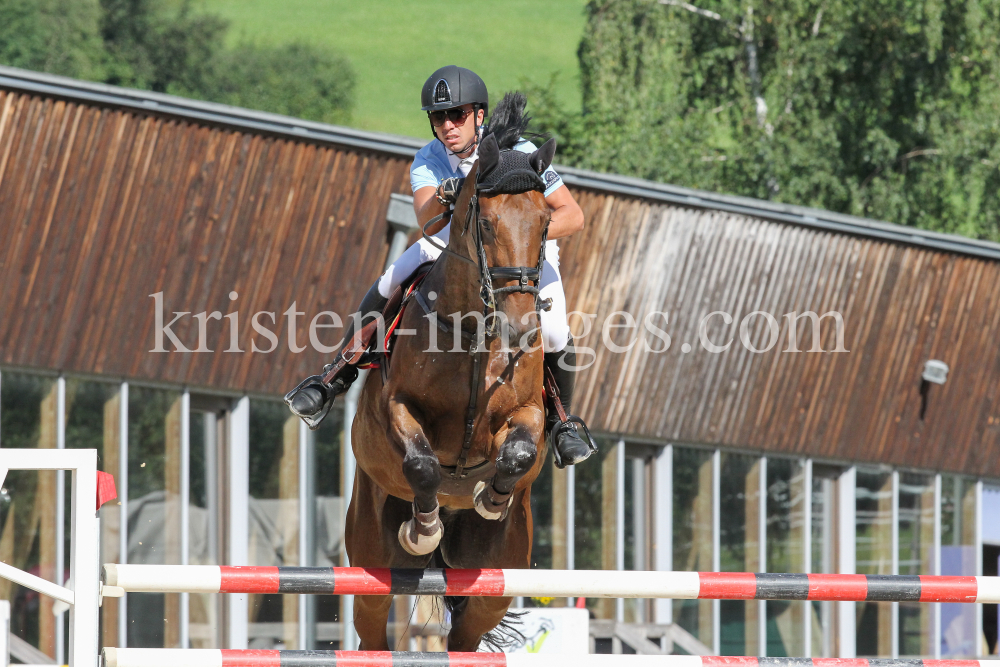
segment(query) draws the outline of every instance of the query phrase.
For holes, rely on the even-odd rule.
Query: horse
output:
[[[352,567],[528,568],[532,543],[531,487],[545,460],[543,374],[538,291],[550,212],[542,193],[545,187],[540,177],[554,157],[555,142],[551,139],[530,155],[513,149],[527,127],[523,94],[508,94],[495,110],[490,126],[481,141],[477,159],[456,200],[447,247],[408,301],[397,329],[414,332],[395,340],[387,373],[369,373],[360,395],[351,433],[357,467],[345,528],[346,549]],[[447,641],[448,651],[474,651],[506,617],[511,597],[468,597],[444,599],[453,616]],[[388,650],[386,627],[393,596],[365,596],[355,599],[355,627],[364,650]],[[476,321],[476,333],[468,331],[469,320]]]

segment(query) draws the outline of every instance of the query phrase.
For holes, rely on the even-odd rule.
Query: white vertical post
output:
[[[219,428],[216,412],[204,412],[204,451],[208,546],[209,564],[221,564],[220,552],[219,526],[222,519],[220,505],[221,497],[219,473],[219,465],[222,456],[225,452],[225,447],[218,442]]]
[[[249,515],[249,398],[245,396],[237,401],[230,414],[231,425],[227,450],[228,466],[228,529],[229,535],[227,561],[228,565],[248,565]],[[228,649],[246,649],[248,645],[248,596],[244,594],[226,594]]]
[[[975,576],[983,576],[983,538],[982,523],[983,481],[978,479],[975,483],[974,534],[975,564]],[[975,616],[975,628],[974,632],[975,652],[976,657],[985,657],[987,648],[984,636],[983,619],[983,604],[977,602],[974,606]]]
[[[341,492],[346,508],[352,496],[355,476],[356,462],[353,452],[351,432],[360,394],[367,377],[367,370],[361,370],[357,379],[345,395],[344,404],[344,421],[342,443],[342,487]],[[360,645],[360,641],[354,626],[354,595],[343,595],[341,599],[342,619],[342,650],[357,650]],[[342,565],[350,565],[346,550],[342,554]]]
[[[616,516],[615,520],[616,526],[615,532],[616,546],[615,558],[617,570],[625,570],[625,565],[624,561],[625,525],[624,517],[625,493],[625,440],[619,439],[616,449],[616,465],[615,469],[616,479],[616,495],[615,502]],[[616,619],[619,623],[624,621],[624,599],[618,598],[616,602]]]
[[[128,475],[129,463],[128,440],[129,421],[128,417],[129,395],[129,386],[127,382],[123,382],[120,387],[119,396],[119,450],[118,455],[119,465],[118,478],[115,483],[120,505],[119,528],[119,562],[125,565],[128,561],[128,504],[129,492]],[[128,647],[128,615],[127,610],[128,594],[118,600],[118,647]]]
[[[806,459],[803,463],[803,507],[802,511],[803,529],[803,541],[802,545],[803,553],[803,572],[812,573],[812,488],[813,484],[812,473],[812,459]],[[812,631],[813,603],[807,600],[800,603],[804,606],[803,625],[804,657],[812,657]]]
[[[634,540],[633,551],[633,562],[631,570],[649,570],[649,565],[646,559],[647,550],[646,519],[647,509],[646,460],[641,458],[632,458],[632,465],[633,476],[632,498],[633,514],[632,519]]]
[[[899,575],[899,473],[895,469],[891,474],[891,528],[890,532],[891,546],[891,574]],[[899,602],[892,602],[890,607],[891,611],[890,619],[891,625],[891,656],[894,660],[899,657]]]
[[[934,500],[933,517],[934,525],[933,530],[932,575],[941,575],[942,568],[941,561],[941,550],[942,532],[941,525],[942,517],[941,513],[942,495],[942,477],[940,473],[934,475]],[[932,619],[931,623],[932,627],[932,658],[941,660],[941,603],[932,603]]]
[[[64,585],[64,576],[66,559],[65,548],[65,488],[66,472],[61,470],[55,472],[56,476],[56,563],[54,582],[58,585]],[[65,449],[65,415],[66,405],[65,398],[66,383],[64,378],[61,374],[57,379],[56,389],[57,393],[56,426],[56,448],[60,450]],[[65,611],[55,616],[55,653],[57,663],[63,664],[66,658],[66,649],[64,635]]]
[[[819,572],[826,573],[833,573],[833,566],[834,558],[833,549],[835,528],[833,524],[835,513],[833,503],[835,495],[834,490],[835,483],[833,479],[823,478],[822,483],[823,512],[822,527],[822,561]],[[827,658],[833,656],[834,639],[832,635],[834,624],[833,620],[834,608],[834,602],[821,602],[823,639],[822,644],[822,657]]]
[[[632,570],[648,570],[647,554],[646,515],[648,506],[646,484],[646,459],[636,458],[632,460],[632,533],[633,537],[632,554]],[[648,620],[646,616],[646,600],[635,600],[635,623],[644,623]]]
[[[565,468],[566,474],[566,566],[569,571],[575,569],[575,466],[568,466]],[[568,605],[572,607],[575,603],[575,598],[568,598]]]
[[[838,548],[838,572],[842,574],[856,574],[856,468],[852,466],[844,471],[839,477],[837,493],[838,499],[838,524],[837,528]],[[836,602],[838,617],[838,642],[840,658],[856,658],[856,602]]]
[[[305,423],[300,419],[298,425],[298,539],[299,566],[307,566],[311,564],[311,559],[309,533],[311,526],[309,507],[311,486],[309,482],[309,443],[308,430]],[[308,634],[309,617],[308,611],[309,595],[298,595],[298,649],[307,650],[312,648],[308,641]]]
[[[97,493],[97,450],[90,449],[60,453],[68,462],[72,460],[77,465],[72,474],[71,533],[70,577],[73,583],[75,604],[70,608],[69,667],[96,667],[98,663],[99,595],[100,528],[96,505]]]
[[[189,565],[190,545],[190,393],[185,389],[181,395],[180,418],[180,496],[179,500],[180,514],[180,565]],[[189,648],[190,643],[189,612],[190,593],[180,593],[180,599],[179,638],[180,648]]]
[[[712,572],[718,572],[721,568],[721,451],[717,449],[713,452],[712,463]],[[721,600],[713,600],[713,626],[712,630],[713,644],[713,651],[715,655],[721,654]]]
[[[654,492],[656,500],[653,507],[655,524],[653,537],[655,565],[655,570],[668,571],[673,570],[672,551],[672,476],[673,450],[672,445],[668,444],[662,448],[654,462]],[[658,599],[654,601],[655,609],[655,622],[659,624],[672,624],[672,599]]]
[[[0,659],[3,667],[7,667],[10,663],[10,602],[7,600],[0,600]]]
[[[760,458],[759,473],[758,514],[757,536],[758,540],[759,572],[767,572],[767,525],[768,459],[765,455]],[[767,600],[759,600],[757,617],[758,656],[763,657],[767,656],[767,633],[766,612]]]

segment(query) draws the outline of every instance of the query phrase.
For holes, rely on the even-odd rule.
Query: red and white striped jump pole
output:
[[[578,655],[544,654],[371,652],[187,649],[150,649],[104,648],[102,667],[260,667],[611,667],[621,665],[628,667],[989,667],[987,661],[969,660],[774,658],[705,656],[584,654]]]
[[[109,564],[103,567],[102,580],[106,586],[115,586],[127,592],[254,593],[361,595],[424,595],[627,598],[717,599],[747,600],[756,599],[834,601],[904,601],[966,603],[1000,603],[1000,577],[815,574],[783,574],[655,571],[484,569],[403,569],[336,567],[332,568],[151,565]]]

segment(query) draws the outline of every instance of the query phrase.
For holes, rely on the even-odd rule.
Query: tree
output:
[[[180,85],[172,86],[169,92],[245,107],[330,123],[347,123],[350,117],[355,81],[350,63],[344,58],[320,48],[299,43],[275,47],[265,47],[246,45],[221,53],[206,76],[193,90]]]
[[[588,23],[579,49],[583,102],[581,114],[566,113],[553,105],[550,87],[535,87],[533,112],[543,128],[560,138],[560,158],[572,164],[695,187],[817,207],[1000,241],[1000,140],[1000,87],[997,80],[1000,31],[1000,0],[960,0],[948,5],[935,0],[871,0],[834,3],[823,0],[693,0],[592,0],[587,7]]]
[[[97,0],[0,0],[0,63],[23,68],[82,78],[100,78],[102,73],[103,51],[98,31],[100,8]]]
[[[0,0],[0,63],[8,65],[123,86],[177,94],[295,116],[311,120],[344,123],[349,121],[354,91],[354,75],[349,60],[319,47],[303,44],[267,48],[248,44],[227,50],[223,45],[228,23],[216,15],[193,12],[190,0],[183,0],[176,10],[170,11],[163,0]]]

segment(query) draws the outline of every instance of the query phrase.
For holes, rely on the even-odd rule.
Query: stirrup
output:
[[[323,368],[323,374],[309,376],[301,382],[284,396],[284,401],[292,413],[299,417],[309,426],[310,430],[316,430],[329,413],[337,396],[346,392],[358,377],[358,369],[352,365],[344,366],[337,375],[328,384],[324,379],[334,364],[329,364]],[[293,399],[300,391],[311,386],[316,386],[323,394],[323,405],[320,411],[310,415],[297,411],[293,406]],[[345,377],[353,374],[353,377]]]
[[[574,430],[583,442],[590,447],[591,455],[599,452],[594,439],[590,432],[588,427],[582,418],[576,415],[568,414],[565,421],[557,419],[548,432],[547,439],[550,448],[553,453],[554,461],[556,466],[561,469],[565,467],[561,456],[557,446],[558,436],[563,432],[570,429]]]

